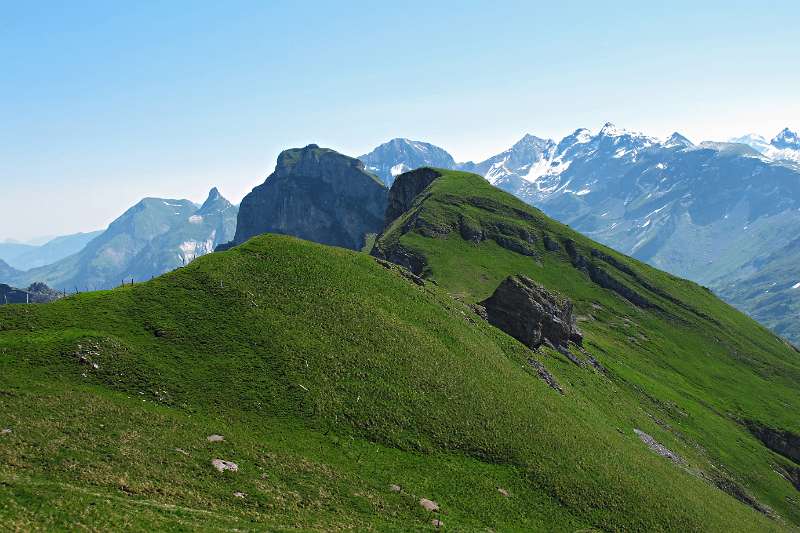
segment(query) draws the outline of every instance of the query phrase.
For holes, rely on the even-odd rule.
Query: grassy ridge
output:
[[[615,384],[632,395],[658,422],[660,441],[683,453],[700,450],[698,460],[707,462],[706,472],[720,472],[745,487],[758,499],[795,524],[800,522],[797,490],[777,472],[788,460],[769,451],[740,424],[744,420],[755,420],[764,425],[800,433],[800,354],[779,338],[712,295],[707,289],[654,269],[597,244],[471,174],[441,170],[443,176],[433,183],[376,243],[384,253],[399,248],[425,259],[425,276],[466,301],[480,301],[490,294],[507,275],[522,273],[573,300],[589,352],[608,368]],[[528,256],[517,253],[489,238],[477,244],[464,239],[459,231],[466,219],[472,228],[514,227],[537,237]],[[581,255],[654,304],[646,310],[592,281],[586,272],[575,266],[565,244],[570,241]],[[609,401],[602,390],[587,386],[584,391],[600,404]],[[560,244],[558,251],[545,247],[545,237]]]
[[[574,530],[583,528],[706,531],[778,529],[782,526],[709,485],[697,472],[713,470],[711,455],[691,446],[660,425],[670,407],[648,400],[629,383],[651,366],[633,363],[640,354],[628,352],[625,359],[603,358],[617,377],[575,366],[554,352],[535,355],[509,337],[474,317],[469,309],[432,284],[420,287],[365,255],[277,236],[262,236],[232,250],[198,259],[189,266],[149,282],[110,291],[83,294],[43,306],[7,306],[0,309],[0,425],[13,431],[0,437],[0,520],[23,528],[109,525],[135,529],[260,528],[412,530],[430,528],[430,517],[416,503],[420,496],[439,501],[445,526],[461,530]],[[632,431],[640,427],[683,455],[687,465],[680,468],[648,450]],[[566,389],[562,397],[540,380],[526,362],[530,356],[541,359]],[[607,339],[589,325],[591,345],[610,353],[621,340],[616,332]],[[728,432],[733,423],[678,397],[681,408],[695,409]],[[214,456],[238,462],[240,472],[219,474],[209,465]],[[215,446],[203,440],[211,433],[225,433],[226,442]],[[602,300],[610,317],[628,304]],[[760,496],[784,496],[771,485]],[[404,493],[389,492],[389,483],[402,485]],[[566,279],[577,287],[586,286],[576,277]],[[738,433],[746,447],[754,444]]]

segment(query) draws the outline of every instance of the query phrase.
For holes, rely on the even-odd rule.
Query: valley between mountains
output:
[[[72,294],[44,305],[0,305],[0,521],[13,529],[241,530],[474,531],[794,531],[800,525],[800,353],[791,344],[716,297],[710,289],[653,267],[687,227],[701,227],[712,235],[734,215],[757,225],[762,216],[793,223],[794,168],[735,146],[695,147],[677,139],[656,148],[609,127],[595,137],[579,132],[559,148],[528,139],[526,146],[551,151],[543,178],[520,184],[533,195],[555,186],[542,211],[525,202],[511,175],[487,180],[477,166],[465,171],[432,164],[364,162],[315,145],[284,151],[273,174],[236,208],[213,192],[204,206],[159,200],[146,201],[123,218],[133,225],[153,210],[162,218],[153,238],[130,240],[121,222],[47,274],[72,280],[83,272],[109,280],[136,271],[135,282],[111,289]],[[591,238],[616,234],[587,211],[617,207],[613,219],[632,228],[654,205],[644,192],[624,204],[613,184],[589,184],[599,176],[586,169],[590,148],[622,155],[605,164],[625,166],[622,181],[654,185],[676,221],[692,218],[646,258],[631,257]],[[761,169],[746,206],[729,194],[710,204],[694,200],[693,179],[677,169],[672,177],[650,171],[669,153],[675,169],[697,159],[710,172],[723,165]],[[175,265],[174,247],[191,240],[220,248]],[[571,194],[581,215],[569,227],[547,215]],[[125,242],[129,259],[111,264],[81,258],[110,256],[112,237]],[[371,171],[373,165],[392,176],[390,189]],[[12,267],[12,280],[35,281]],[[153,267],[170,271],[147,281]],[[586,154],[565,162],[569,150]],[[776,193],[788,199],[771,208]]]

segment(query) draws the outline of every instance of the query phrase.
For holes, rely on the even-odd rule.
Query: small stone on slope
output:
[[[238,471],[238,466],[236,463],[219,459],[212,460],[212,464],[219,472],[223,472],[227,470],[234,472]]]
[[[434,501],[430,500],[426,498],[421,498],[419,502],[422,507],[431,512],[439,511],[439,504]]]

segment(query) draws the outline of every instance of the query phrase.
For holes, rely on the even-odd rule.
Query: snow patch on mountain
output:
[[[748,134],[743,136],[730,139],[730,142],[743,144],[752,148],[771,160],[800,164],[800,135],[786,127],[768,142],[765,137],[755,134]]]

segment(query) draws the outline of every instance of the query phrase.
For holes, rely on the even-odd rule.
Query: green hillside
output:
[[[781,429],[797,437],[800,432],[800,352],[712,295],[707,289],[659,271],[591,241],[472,174],[441,170],[442,177],[433,182],[378,240],[374,254],[406,262],[416,271],[467,303],[487,298],[507,275],[524,274],[573,301],[587,352],[605,367],[610,381],[632,395],[658,426],[657,439],[679,454],[698,454],[698,460],[707,462],[707,472],[721,473],[750,492],[753,497],[796,525],[800,520],[800,471],[797,463],[767,449],[746,427]],[[605,391],[586,385],[584,391],[603,403]],[[573,367],[572,380],[584,381],[589,372]],[[800,449],[794,448],[794,460],[798,460]],[[605,277],[613,281],[598,284]]]
[[[800,361],[796,352],[703,289],[602,249],[469,173],[446,172],[377,241],[377,250],[415,254],[426,284],[404,270],[359,253],[274,235],[260,236],[226,252],[208,255],[150,282],[71,297],[41,306],[12,305],[0,307],[0,522],[13,529],[250,530],[427,530],[435,519],[453,531],[567,531],[592,530],[761,531],[790,529],[800,522],[797,490],[776,472],[791,472],[792,462],[768,450],[741,425],[744,421],[798,432]],[[468,304],[487,297],[506,275],[523,273],[575,301],[586,352],[600,363],[579,367],[551,348],[535,353],[478,317]],[[603,290],[584,272],[596,263],[634,292]],[[634,430],[648,434],[679,457],[672,460],[655,453]],[[559,381],[563,395],[539,378],[536,365],[542,365]],[[216,458],[237,463],[238,471],[217,472],[210,463]],[[436,501],[441,512],[430,513],[419,504],[421,497]],[[224,435],[224,442],[208,442],[212,434]]]

